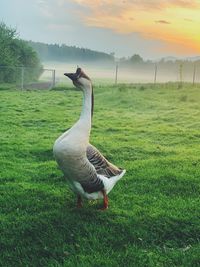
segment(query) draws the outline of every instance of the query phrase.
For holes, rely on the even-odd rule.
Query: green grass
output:
[[[37,267],[86,266],[133,266],[137,267],[188,266],[194,267],[200,265],[200,203],[199,199],[200,189],[200,86],[185,85],[181,88],[177,88],[177,84],[165,85],[122,85],[95,88],[95,110],[91,141],[112,162],[127,169],[127,173],[110,194],[110,209],[104,212],[98,211],[99,202],[91,203],[86,201],[83,210],[75,209],[75,196],[68,188],[62,174],[58,169],[52,155],[52,147],[56,138],[76,121],[81,109],[81,94],[72,90],[30,91],[2,90],[0,105],[1,145],[0,160],[1,168],[0,201],[1,208],[0,219],[0,266],[5,267],[32,266]]]

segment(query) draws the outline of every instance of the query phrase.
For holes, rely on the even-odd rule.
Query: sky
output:
[[[0,21],[4,22],[9,26],[17,28],[20,38],[27,40],[39,41],[39,42],[63,44],[87,48],[108,53],[115,53],[116,57],[127,57],[135,54],[139,54],[146,59],[156,59],[169,56],[186,57],[200,55],[200,0],[139,0],[124,0],[120,1],[114,0],[11,0],[0,0]]]

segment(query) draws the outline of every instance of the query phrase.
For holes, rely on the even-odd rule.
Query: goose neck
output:
[[[89,122],[91,125],[92,109],[93,104],[92,93],[93,95],[92,91],[92,88],[85,88],[83,91],[83,103],[80,119],[86,121],[84,122]]]

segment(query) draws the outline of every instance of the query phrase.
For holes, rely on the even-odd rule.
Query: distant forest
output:
[[[49,61],[72,62],[76,61],[87,62],[87,61],[92,62],[96,61],[113,62],[115,61],[114,55],[113,53],[109,54],[102,52],[94,51],[89,49],[83,48],[79,48],[75,46],[68,46],[64,44],[61,45],[57,44],[47,44],[39,42],[27,41],[27,44],[33,48],[37,53],[41,61]]]
[[[106,54],[108,53],[100,52],[84,48],[79,48],[75,46],[68,46],[64,44],[61,45],[57,44],[47,44],[39,42],[27,41],[27,44],[33,48],[36,52],[41,61],[48,61],[71,62],[91,62],[102,61],[102,63],[106,64],[108,63],[115,64],[116,60],[114,53]],[[183,59],[181,60],[176,58],[170,57],[161,59],[157,62],[149,60],[144,60],[139,54],[134,54],[133,56],[126,58],[124,57],[117,60],[117,64],[123,67],[142,67],[143,69],[148,68],[156,64],[160,67],[167,69],[173,69],[177,70],[177,66],[183,64],[186,69],[193,69],[194,63],[196,63],[196,65],[200,65],[200,57],[193,58],[189,59]]]

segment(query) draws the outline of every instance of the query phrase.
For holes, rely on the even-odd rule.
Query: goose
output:
[[[82,109],[79,120],[68,130],[61,135],[55,142],[53,148],[53,152],[56,162],[63,173],[71,189],[77,196],[77,207],[83,207],[83,198],[91,200],[103,199],[103,205],[102,210],[107,209],[108,207],[108,194],[114,186],[125,174],[126,170],[118,167],[108,161],[94,146],[89,143],[94,104],[94,98],[92,82],[90,78],[86,75],[82,69],[78,67],[75,73],[64,73],[64,75],[71,79],[76,88],[83,92],[83,102]]]

